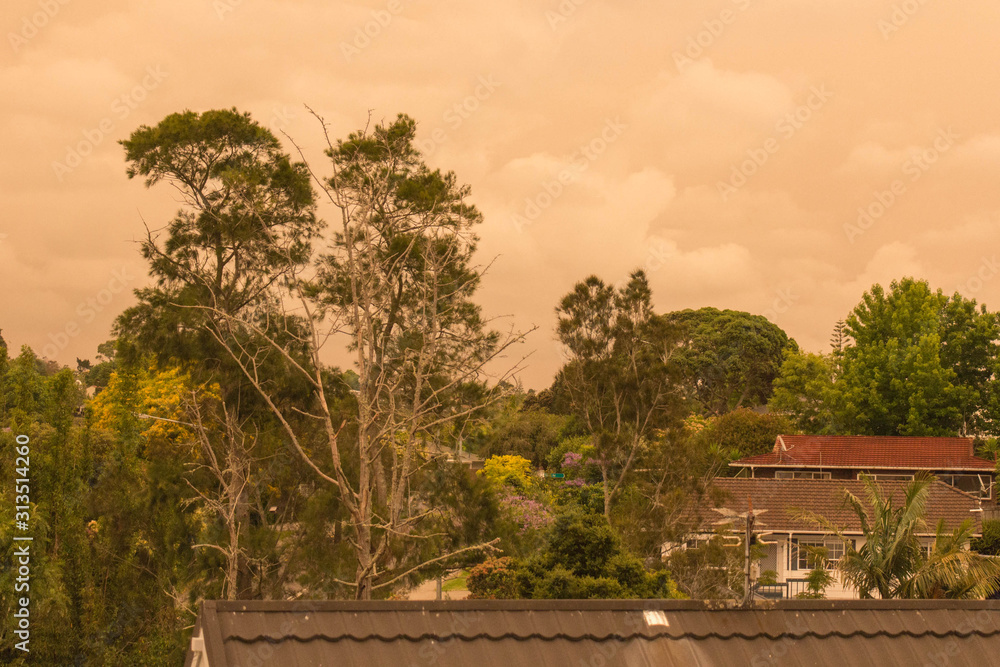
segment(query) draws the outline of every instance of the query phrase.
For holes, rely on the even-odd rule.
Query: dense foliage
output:
[[[796,343],[780,328],[761,316],[737,311],[703,308],[669,313],[660,318],[668,325],[682,333],[682,343],[677,349],[675,361],[685,379],[684,390],[698,411],[708,414],[721,415],[731,410],[765,404],[771,396],[773,382],[779,374],[785,353],[798,351]]]
[[[113,338],[71,369],[37,357],[28,347],[12,358],[0,335],[0,495],[11,506],[15,435],[31,438],[33,654],[40,664],[180,664],[199,603],[203,599],[376,598],[404,597],[413,586],[454,566],[469,569],[468,589],[480,598],[741,598],[743,556],[720,536],[663,558],[664,543],[683,539],[685,508],[706,499],[713,476],[727,474],[732,460],[769,451],[780,433],[988,434],[1000,414],[997,400],[998,322],[984,307],[911,279],[872,288],[845,321],[837,325],[830,354],[804,353],[780,328],[755,314],[709,308],[656,314],[648,276],[638,270],[616,285],[590,275],[556,303],[556,332],[567,359],[548,389],[524,392],[511,374],[489,370],[522,335],[495,331],[474,302],[480,279],[475,228],[483,218],[454,174],[430,169],[415,148],[416,123],[405,115],[329,143],[327,177],[291,159],[271,132],[237,110],[175,113],[123,141],[130,177],[143,177],[147,187],[169,182],[180,194],[181,208],[161,231],[149,230],[141,248],[152,278],[118,319]],[[913,550],[926,488],[916,484],[901,508],[872,491],[863,512],[872,540],[841,563],[863,590],[888,596],[977,595],[994,576],[985,561],[964,554],[969,526],[941,535],[929,560]],[[0,612],[10,618],[13,570],[0,570]],[[10,627],[0,627],[0,663],[28,664],[10,650]],[[997,526],[972,545],[985,555],[1000,552]],[[0,552],[10,563],[14,522],[0,522]],[[335,226],[316,217],[318,200],[335,209]],[[982,452],[1000,452],[996,439],[982,438]],[[321,350],[326,340],[343,346],[333,356]],[[821,596],[824,580],[818,568],[812,592]],[[330,357],[349,360],[347,370],[329,364]]]
[[[990,432],[1000,414],[995,400],[1000,360],[1000,330],[996,314],[962,295],[945,296],[941,290],[932,291],[927,282],[906,278],[889,286],[889,290],[875,284],[835,333],[834,348],[830,355],[788,353],[770,403],[773,409],[791,414],[801,429],[811,433],[842,433],[880,435],[980,435]]]
[[[471,597],[493,599],[518,598],[550,599],[629,598],[676,598],[681,596],[666,570],[649,571],[642,561],[623,547],[621,540],[602,514],[587,511],[583,508],[574,506],[561,513],[548,531],[540,551],[526,559],[502,559],[490,560],[471,571],[468,581]]]

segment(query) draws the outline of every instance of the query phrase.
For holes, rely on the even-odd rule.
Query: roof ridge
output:
[[[353,613],[358,612],[415,613],[460,611],[481,613],[517,611],[545,612],[562,611],[587,612],[603,611],[728,612],[743,612],[748,611],[735,604],[724,601],[678,599],[582,599],[542,600],[535,599],[501,600],[470,599],[437,601],[341,600],[207,600],[203,603],[217,614],[270,613]],[[784,612],[857,610],[856,609],[923,611],[943,609],[982,610],[1000,612],[1000,600],[903,599],[869,600],[788,600],[758,604],[751,611],[777,611]]]

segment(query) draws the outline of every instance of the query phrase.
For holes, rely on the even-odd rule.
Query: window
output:
[[[775,478],[780,479],[831,479],[831,472],[805,471],[775,471]]]
[[[825,548],[827,553],[826,558],[825,569],[830,570],[836,569],[839,562],[843,557],[845,552],[845,541],[830,538],[824,539],[812,538],[814,539],[793,540],[791,554],[791,570],[812,570],[810,549],[819,548]]]
[[[840,540],[826,541],[826,547],[828,551],[827,562],[827,569],[835,569],[837,565],[843,557],[845,549],[845,545],[843,541]]]
[[[921,544],[921,554],[924,560],[929,560],[933,547],[931,543]]]
[[[798,544],[797,555],[797,563],[795,569],[800,570],[808,570],[812,569],[810,564],[811,556],[811,549],[816,548],[824,548],[826,544],[822,541],[804,540],[800,540]]]
[[[911,481],[915,478],[913,474],[873,474],[869,476],[876,481]],[[857,477],[860,479],[864,473],[858,473]]]
[[[989,498],[991,494],[992,481],[987,477],[967,474],[963,475],[942,474],[938,476],[939,480],[960,490],[980,498]]]
[[[684,544],[685,549],[696,549],[708,546],[711,542],[710,538],[693,538],[687,540]]]

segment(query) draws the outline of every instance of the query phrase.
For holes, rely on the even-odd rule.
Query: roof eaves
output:
[[[218,614],[219,608],[219,601],[208,600],[202,602],[201,616],[203,620],[203,637],[205,645],[205,651],[210,667],[228,667],[220,621]]]
[[[862,469],[895,470],[938,471],[955,472],[953,471],[984,473],[993,472],[990,468],[953,467],[943,466],[900,466],[856,464],[848,465],[835,465],[800,463],[742,463],[738,460],[727,464],[731,467],[750,468],[811,468],[834,469]]]

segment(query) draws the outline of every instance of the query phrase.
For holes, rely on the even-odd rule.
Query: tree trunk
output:
[[[606,464],[602,464],[601,468],[603,485],[604,505],[604,515],[610,523],[611,495],[612,491],[609,487],[608,473]]]
[[[360,525],[357,530],[358,542],[358,565],[356,579],[357,588],[356,595],[356,600],[371,600],[373,581],[371,542],[371,530],[369,525]]]

